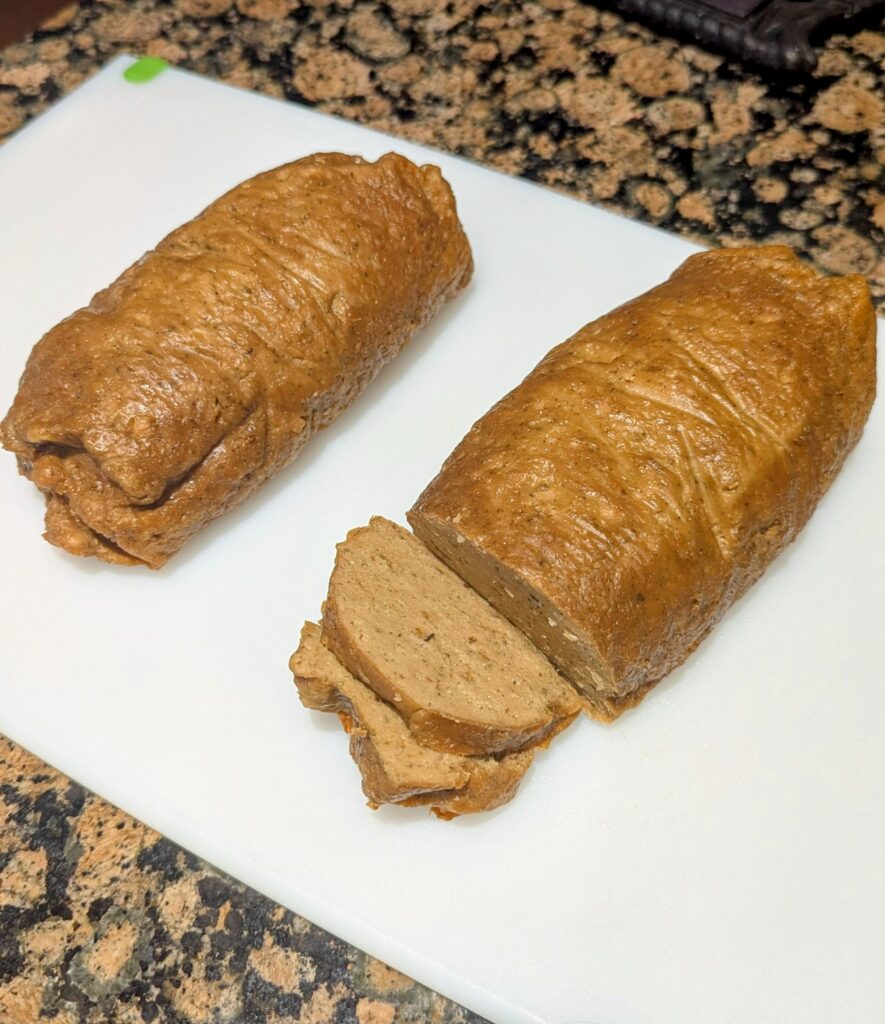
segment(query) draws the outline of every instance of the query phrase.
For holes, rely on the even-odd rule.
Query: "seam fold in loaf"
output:
[[[1,442],[17,456],[20,471],[47,494],[46,538],[67,550],[109,561],[160,567],[204,525],[239,502],[293,460],[311,433],[332,421],[447,301],[468,284],[473,261],[450,188],[436,167],[420,167],[393,153],[373,162],[333,153],[310,156],[259,175],[233,188],[193,220],[174,231],[81,309],[50,330],[32,350],[11,409],[0,426]]]

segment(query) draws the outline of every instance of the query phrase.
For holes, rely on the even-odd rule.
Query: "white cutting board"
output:
[[[0,405],[6,410],[31,344],[165,234],[242,178],[313,151],[335,149],[374,157],[390,149],[440,164],[453,185],[476,258],[475,282],[290,469],[242,508],[214,525],[159,574],[72,558],[41,541],[42,499],[0,452],[0,730],[181,844],[331,931],[497,1022],[631,1024],[871,1024],[885,1019],[885,538],[885,415],[880,401],[859,447],[799,541],[727,617],[686,666],[613,727],[581,721],[539,756],[516,801],[493,814],[444,823],[417,809],[368,811],[336,720],[300,708],[286,665],[304,618],[317,616],[338,539],[376,512],[399,518],[472,422],[574,328],[666,277],[694,248],[685,242],[533,186],[347,123],[171,70],[142,86],[123,81],[123,57],[0,149]]]

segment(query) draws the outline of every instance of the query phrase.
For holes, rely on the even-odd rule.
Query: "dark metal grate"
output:
[[[810,36],[822,26],[835,28],[839,21],[884,4],[882,0],[614,0],[613,7],[668,30],[691,36],[708,47],[726,51],[753,62],[784,70],[811,70],[816,66],[817,58]]]

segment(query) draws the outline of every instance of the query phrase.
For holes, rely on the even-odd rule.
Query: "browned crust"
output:
[[[462,790],[446,795],[445,799],[437,798],[414,800],[414,804],[426,803],[436,816],[444,820],[451,820],[461,815],[491,811],[505,805],[513,799],[532,760],[534,754],[533,750],[504,755],[496,760],[492,758],[481,758],[471,773],[469,784]],[[409,805],[413,801],[404,801],[403,805]]]
[[[158,568],[204,525],[243,499],[292,460],[311,434],[331,421],[470,278],[473,260],[448,186],[435,166],[419,167],[392,153],[373,163],[340,154],[318,154],[269,171],[241,184],[163,240],[90,303],[48,332],[32,351],[12,407],[0,427],[1,442],[18,456],[21,470],[50,496],[46,538],[76,554]]]
[[[422,707],[391,685],[386,676],[365,658],[357,640],[350,635],[337,613],[335,587],[332,583],[323,608],[322,627],[323,642],[349,671],[393,706],[406,722],[418,742],[434,749],[460,755],[478,755],[523,750],[543,742],[565,728],[574,720],[575,714],[545,719],[526,729],[501,728],[460,720]]]
[[[786,247],[719,250],[690,257],[666,283],[587,326],[550,353],[524,381],[474,425],[408,514],[413,530],[430,548],[522,630],[587,696],[590,713],[609,720],[639,699],[698,645],[723,614],[802,528],[860,436],[875,395],[875,320],[865,281],[861,277],[824,278],[803,266]]]
[[[481,726],[453,718],[422,708],[407,716],[408,725],[416,740],[424,746],[459,754],[501,753],[508,751],[523,750],[545,745],[574,721],[578,712],[555,718],[530,730],[510,731]]]
[[[46,496],[45,530],[44,537],[48,542],[73,554],[83,557],[94,556],[112,564],[135,565],[140,563],[108,540],[88,527],[74,514],[65,498],[56,493],[48,492]]]
[[[360,715],[353,702],[331,678],[331,673],[324,675],[316,661],[317,646],[321,643],[318,625],[308,622],[303,626],[299,648],[290,658],[290,666],[302,702],[306,707],[337,714],[350,737],[349,746],[351,756],[360,770],[364,793],[373,809],[388,802],[404,806],[428,806],[439,818],[450,819],[463,814],[487,811],[503,805],[515,795],[521,780],[532,761],[533,752],[509,754],[502,757],[454,758],[440,754],[440,784],[404,788],[392,778],[379,751],[378,738]],[[364,697],[370,700],[381,700],[368,689]],[[351,685],[362,685],[357,679],[351,678]],[[327,657],[334,660],[334,655],[326,650]],[[336,670],[344,671],[344,667],[337,663]]]

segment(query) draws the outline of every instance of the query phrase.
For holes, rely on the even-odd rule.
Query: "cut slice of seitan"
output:
[[[364,793],[373,807],[386,803],[405,805],[427,805],[442,818],[494,809],[512,799],[534,755],[530,750],[493,757],[467,757],[435,751],[418,744],[401,717],[373,691],[350,673],[322,643],[320,627],[308,621],[302,629],[300,646],[289,661],[302,703],[310,709],[337,713],[350,737],[350,753],[362,773]]]
[[[582,706],[576,692],[529,640],[429,551],[410,531],[381,517],[374,517],[368,526],[351,531],[339,547],[323,615],[322,639],[344,666],[396,709],[418,742],[433,749],[465,755],[497,753],[525,749],[550,738],[571,722]]]

